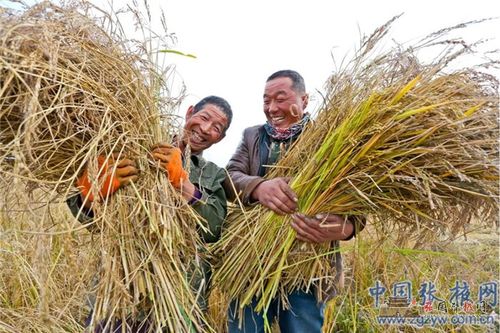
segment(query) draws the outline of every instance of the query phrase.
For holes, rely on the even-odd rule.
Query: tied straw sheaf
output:
[[[154,143],[172,141],[177,126],[172,111],[178,101],[170,97],[165,80],[170,69],[159,67],[151,56],[152,40],[143,41],[134,49],[127,41],[116,18],[84,2],[64,8],[45,2],[22,11],[2,10],[0,18],[0,153],[2,174],[22,178],[37,187],[50,188],[64,196],[74,193],[75,180],[87,167],[95,198],[99,197],[98,190],[104,177],[99,178],[98,156],[119,160],[126,157],[136,160],[141,173],[138,181],[120,190],[109,199],[95,200],[92,205],[94,217],[92,224],[101,254],[92,326],[106,319],[109,328],[119,319],[148,323],[150,332],[161,328],[168,332],[210,331],[197,304],[197,295],[188,280],[197,274],[192,266],[201,243],[196,229],[204,228],[204,222],[181,198],[171,186],[166,176],[147,156]],[[91,19],[96,12],[103,15],[98,19]]]
[[[447,34],[468,24],[441,30],[408,47],[397,46],[378,55],[377,49],[396,17],[363,40],[353,60],[330,77],[326,84],[325,103],[298,139],[265,178],[292,177],[290,184],[298,197],[298,210],[307,215],[331,212],[357,220],[367,217],[375,230],[383,235],[392,232],[406,238],[413,237],[421,242],[431,236],[456,234],[476,214],[485,222],[492,222],[498,209],[498,110],[498,80],[474,67],[451,70],[453,60],[472,53],[474,46],[468,46],[459,40],[442,40]],[[334,261],[339,244],[309,244],[296,240],[296,233],[290,226],[291,216],[280,216],[259,205],[232,215],[222,238],[213,249],[221,258],[221,264],[214,276],[214,283],[239,304],[240,309],[250,304],[255,296],[258,300],[255,310],[266,316],[271,301],[279,296],[284,307],[287,303],[286,295],[297,289],[310,290],[313,286],[320,296],[331,287],[336,275]],[[417,56],[420,51],[432,50],[434,46],[442,50],[430,63],[424,64]],[[485,66],[497,66],[499,61],[489,61]]]

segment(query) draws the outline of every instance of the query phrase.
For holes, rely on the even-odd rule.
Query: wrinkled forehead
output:
[[[266,83],[264,91],[264,96],[267,96],[283,94],[290,94],[295,92],[293,88],[293,83],[291,79],[287,77],[281,77],[266,82]]]

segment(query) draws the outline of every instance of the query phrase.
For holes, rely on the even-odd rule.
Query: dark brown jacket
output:
[[[265,178],[258,176],[260,167],[260,153],[259,149],[260,139],[260,133],[263,129],[263,125],[258,125],[244,130],[243,134],[243,138],[229,162],[226,168],[230,177],[226,178],[224,185],[228,199],[232,202],[238,193],[243,204],[247,205],[251,203],[250,194]]]
[[[233,201],[237,194],[244,205],[248,205],[252,203],[250,196],[253,190],[262,182],[266,180],[263,176],[258,176],[261,169],[261,155],[260,142],[262,138],[263,125],[257,125],[244,130],[242,140],[229,162],[226,168],[230,177],[227,178],[224,185],[228,199]],[[330,276],[331,281],[320,281],[321,286],[317,291],[317,297],[321,300],[326,301],[337,294],[339,289],[343,288],[344,282],[342,259],[340,251],[336,251],[330,256],[332,265],[335,269],[335,273]],[[358,223],[355,223],[355,233],[364,228],[364,221],[360,227]],[[334,241],[331,246],[336,249],[339,248],[339,241]]]

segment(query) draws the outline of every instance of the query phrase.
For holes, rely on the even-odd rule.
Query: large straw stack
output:
[[[378,230],[382,233],[398,230],[402,236],[424,239],[449,232],[458,232],[475,214],[480,214],[482,220],[490,223],[498,209],[498,82],[494,77],[469,67],[455,70],[448,69],[449,62],[473,49],[466,47],[455,47],[461,43],[442,42],[445,51],[430,64],[423,64],[416,55],[421,50],[436,44],[449,30],[444,30],[432,35],[415,45],[399,47],[377,55],[376,48],[390,26],[391,21],[365,40],[355,58],[343,69],[331,76],[327,84],[326,100],[317,117],[267,177],[292,177],[291,186],[298,196],[299,211],[309,215],[327,212],[350,216],[371,215]],[[286,295],[296,289],[323,288],[334,280],[335,272],[329,260],[335,251],[330,244],[312,245],[297,241],[295,232],[289,225],[290,217],[277,215],[259,205],[235,216],[215,250],[222,256],[222,265],[215,273],[214,282],[242,307],[249,304],[254,296],[261,298],[255,310],[265,313],[272,299],[279,295],[286,305]]]
[[[63,199],[56,201],[47,193],[41,190],[27,191],[23,182],[11,177],[2,177],[0,183],[0,332],[5,333],[31,332],[36,333],[73,332],[83,332],[84,317],[88,314],[86,296],[90,293],[89,282],[95,274],[98,261],[96,253],[100,250],[89,245],[92,235],[81,229],[81,225],[72,217]],[[74,230],[80,226],[80,231]]]
[[[128,157],[137,160],[141,175],[137,182],[119,191],[109,201],[97,201],[93,204],[94,224],[98,229],[96,246],[101,248],[101,265],[99,273],[93,324],[105,319],[119,319],[146,320],[151,323],[151,331],[163,327],[170,332],[186,332],[194,328],[202,331],[202,314],[196,303],[196,296],[186,278],[187,267],[197,254],[199,239],[196,230],[201,221],[172,188],[163,172],[148,161],[148,152],[154,143],[171,140],[169,133],[174,130],[171,106],[172,100],[160,98],[167,94],[163,74],[146,54],[128,50],[125,38],[117,33],[120,24],[106,15],[99,24],[89,18],[95,11],[86,4],[70,8],[57,7],[46,2],[22,12],[3,11],[0,18],[0,148],[1,172],[26,179],[34,184],[68,195],[76,178],[86,167],[95,189],[99,188],[97,157],[118,154],[118,158]]]

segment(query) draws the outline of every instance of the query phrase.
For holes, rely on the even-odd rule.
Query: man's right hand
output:
[[[139,172],[134,161],[130,159],[126,158],[117,161],[118,154],[113,154],[108,160],[103,156],[98,156],[98,164],[99,172],[98,177],[100,180],[105,177],[99,192],[101,198],[107,198],[122,187],[137,179]],[[91,202],[95,199],[92,193],[92,185],[88,177],[88,171],[86,168],[77,181],[77,186],[80,190],[83,199],[87,198],[85,206],[88,207]]]
[[[261,204],[270,209],[279,215],[292,214],[297,210],[297,202],[298,200],[296,195],[289,185],[289,178],[278,177],[273,179],[267,180],[259,184],[254,190],[251,195],[252,199],[259,201]]]

